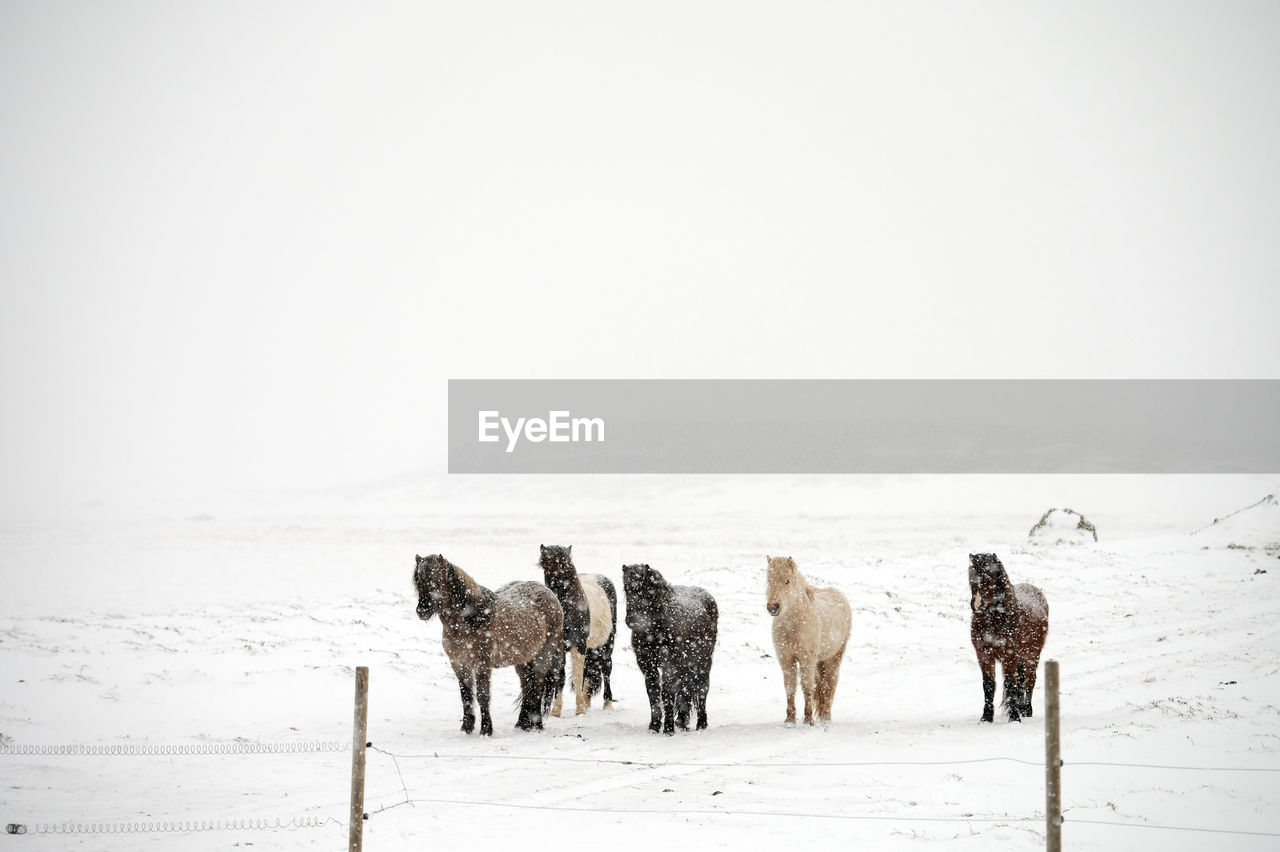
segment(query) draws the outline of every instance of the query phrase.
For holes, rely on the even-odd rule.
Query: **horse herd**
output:
[[[601,691],[605,708],[612,704],[612,655],[617,629],[617,595],[611,580],[600,574],[577,574],[569,547],[541,545],[539,563],[545,582],[513,581],[491,591],[440,554],[416,557],[414,576],[419,619],[441,618],[443,646],[458,680],[463,713],[462,732],[473,733],[479,705],[481,735],[491,735],[490,690],[492,668],[515,667],[522,688],[517,727],[522,730],[542,729],[545,715],[560,716],[569,654],[577,714],[588,712],[592,696]],[[673,585],[646,563],[622,566],[627,625],[650,705],[650,731],[672,734],[677,727],[687,731],[692,717],[698,730],[707,728],[707,699],[719,614],[715,599],[702,587]],[[786,691],[786,724],[795,725],[797,677],[804,699],[803,723],[830,720],[841,663],[851,632],[852,610],[846,597],[836,589],[810,586],[791,557],[767,557],[766,611],[772,618],[772,636]],[[1028,584],[1013,585],[995,553],[970,554],[971,637],[981,672],[984,701],[981,722],[994,721],[995,663],[1001,664],[1004,704],[1011,722],[1032,714],[1031,700],[1039,659],[1048,631],[1048,605],[1040,589]]]

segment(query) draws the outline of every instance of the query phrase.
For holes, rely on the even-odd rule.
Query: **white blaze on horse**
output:
[[[804,698],[804,723],[814,725],[815,707],[818,720],[825,722],[831,720],[831,709],[839,676],[839,669],[851,631],[852,612],[847,598],[835,588],[816,588],[807,582],[791,557],[766,557],[768,562],[766,609],[773,618],[772,635],[777,657],[783,672],[787,701],[786,724],[796,724],[795,691],[798,671]]]

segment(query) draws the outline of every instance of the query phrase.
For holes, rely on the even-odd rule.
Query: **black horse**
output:
[[[691,710],[696,710],[698,731],[707,728],[707,701],[713,652],[717,637],[718,607],[713,597],[703,588],[688,586],[673,586],[647,564],[623,565],[623,582],[626,601],[626,622],[632,633],[632,643],[639,667],[643,673],[651,712],[650,731],[673,734],[676,726],[687,731]]]

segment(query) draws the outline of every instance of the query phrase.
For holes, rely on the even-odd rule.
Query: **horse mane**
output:
[[[473,621],[477,616],[487,617],[492,614],[496,601],[494,592],[481,584],[459,567],[454,565],[442,556],[441,558],[449,573],[448,577],[451,595],[453,599],[462,598],[462,604],[459,608],[464,611],[464,616]],[[465,611],[469,606],[474,612],[468,615]]]
[[[997,580],[1003,593],[1013,596],[1013,585],[1007,571],[995,553],[984,553],[980,554],[970,554],[972,564],[977,558],[982,560],[976,564],[981,572]]]
[[[421,573],[425,567],[428,571],[433,564],[443,569],[445,589],[448,593],[450,608],[460,613],[469,621],[482,620],[492,614],[496,601],[495,594],[441,554],[434,554],[427,557],[418,557],[418,566],[415,572],[415,582],[421,594],[424,584],[430,580]]]

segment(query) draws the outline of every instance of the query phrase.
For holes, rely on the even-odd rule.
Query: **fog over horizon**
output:
[[[583,4],[457,6],[412,4],[19,3],[0,5],[0,405],[0,517],[25,507],[215,501],[237,493],[280,494],[444,473],[448,378],[1280,378],[1280,98],[1280,6],[1269,2],[921,6],[671,3],[612,9]]]

